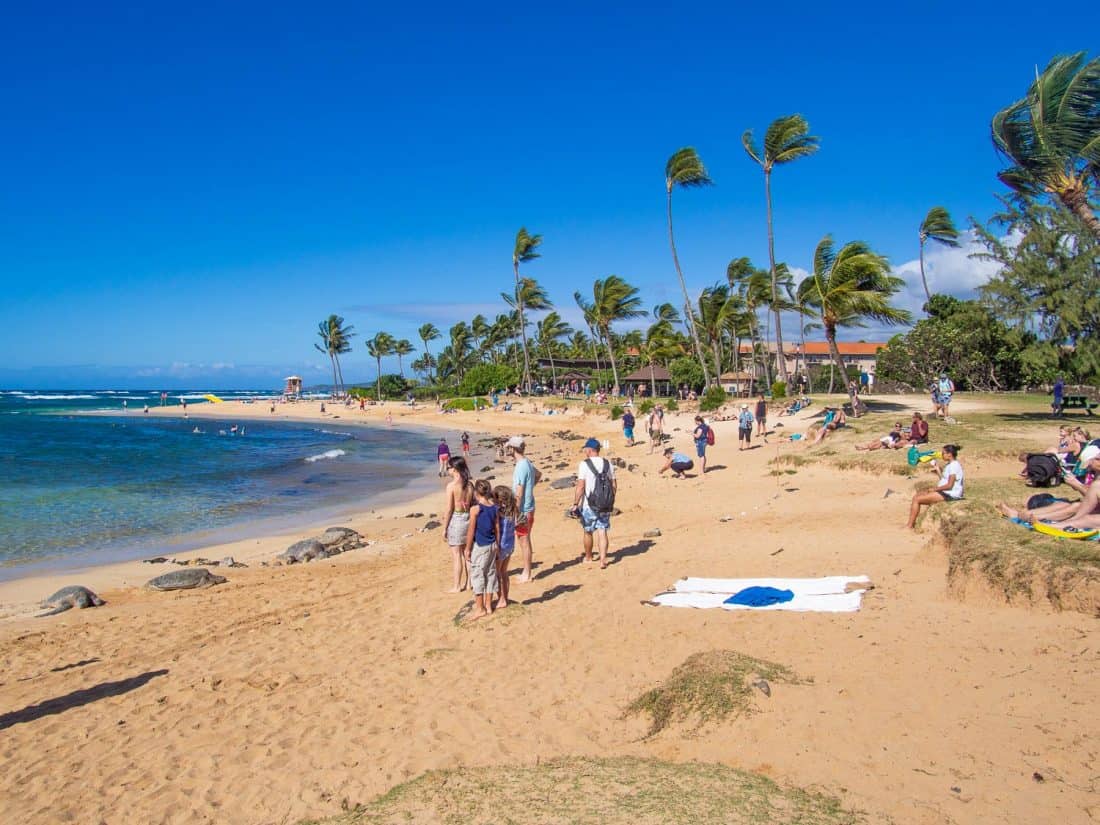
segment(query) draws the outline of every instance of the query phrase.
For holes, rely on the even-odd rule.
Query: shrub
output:
[[[451,409],[465,411],[474,411],[477,409],[486,407],[487,403],[479,398],[453,398],[443,404],[443,409]]]
[[[777,381],[772,383],[771,390],[772,398],[776,400],[786,398],[786,383],[782,381]]]
[[[519,380],[519,374],[515,369],[506,365],[480,364],[468,369],[459,387],[460,394],[466,396],[477,396],[484,395],[495,389],[501,389],[516,384]]]
[[[621,418],[624,412],[623,406],[615,405],[611,407],[610,414],[611,420],[617,420]]]
[[[679,410],[678,400],[674,397],[669,399],[669,400],[665,406],[666,410],[671,412],[675,412]]]
[[[651,412],[655,405],[655,403],[652,399],[648,398],[639,403],[638,411],[639,415],[647,415]]]
[[[724,389],[718,386],[710,386],[703,395],[700,402],[700,411],[705,412],[716,410],[726,403],[728,396]]]
[[[693,359],[685,357],[681,357],[674,360],[667,366],[673,382],[676,386],[685,385],[695,390],[703,385],[704,378],[703,370],[699,363]]]

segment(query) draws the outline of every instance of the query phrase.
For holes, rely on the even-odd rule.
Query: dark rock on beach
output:
[[[567,477],[565,478],[558,479],[550,483],[549,488],[556,490],[571,489],[575,484],[575,477]]]
[[[441,527],[441,522],[434,520],[426,522],[422,529],[426,531],[431,530],[437,529]]]

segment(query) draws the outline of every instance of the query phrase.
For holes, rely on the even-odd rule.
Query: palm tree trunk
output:
[[[602,330],[607,340],[607,346],[612,368],[614,383],[612,390],[612,394],[617,396],[619,388],[619,378],[617,369],[617,365],[613,349],[613,345],[609,327]]]
[[[1058,199],[1088,227],[1096,238],[1100,241],[1100,218],[1093,212],[1088,200],[1088,194],[1082,190],[1073,190],[1069,192],[1058,192]]]
[[[652,360],[650,360],[649,367],[650,367],[651,383],[651,398],[655,399],[657,396],[656,389],[654,364]]]
[[[800,331],[802,358],[801,360],[802,366],[802,373],[806,378],[808,387],[808,391],[812,394],[813,390],[812,383],[806,359],[805,325],[803,316],[800,316]]]
[[[331,351],[329,352],[330,358],[330,362],[332,367],[333,375],[333,385],[332,394],[335,395],[338,387],[335,356]]]
[[[771,387],[772,381],[771,365],[770,362],[772,358],[770,328],[772,317],[769,311],[766,315],[764,350],[764,364],[765,378],[769,391]]]
[[[380,356],[376,358],[376,399],[380,404],[382,401],[381,388],[381,384],[380,380],[381,376],[381,358]]]
[[[338,384],[341,397],[346,397],[346,389],[342,373],[342,367],[341,367],[338,354],[334,356],[338,379]]]
[[[771,193],[770,188],[770,170],[765,169],[765,180],[767,211],[767,223],[771,284],[771,309],[774,315],[776,323],[776,337],[780,379],[785,383],[789,382],[784,353],[778,297],[777,275],[774,248],[774,240]]]
[[[516,284],[516,302],[518,314],[518,318],[523,349],[523,382],[525,390],[530,394],[531,388],[531,378],[528,347],[525,325],[524,312],[518,262],[514,262],[514,272]]]
[[[930,299],[931,297],[925,274],[924,263],[924,255],[925,239],[921,236],[920,243],[919,266],[923,286],[926,296],[925,312],[928,313],[929,309]]]
[[[695,354],[701,365],[704,373],[704,380],[706,385],[710,386],[709,370],[702,353],[702,349],[694,321],[690,299],[679,261],[674,239],[672,217],[672,188],[670,184],[667,189],[667,214],[670,245],[674,263],[679,279],[685,303],[685,320],[692,338]]]
[[[433,384],[435,383],[430,366],[431,360],[431,356],[428,347],[428,343],[427,339],[422,339],[426,356],[426,360],[425,364],[427,376],[432,382]]]
[[[398,352],[399,368],[399,373],[404,380],[403,365],[403,356]]]
[[[556,370],[552,348],[548,344],[547,349],[548,356],[551,364],[552,375],[552,379],[555,390],[557,389],[557,385]]]
[[[750,380],[749,392],[751,393],[753,388],[753,384],[757,376],[757,345],[755,331],[755,312],[753,312],[753,323],[750,327],[750,340],[752,355],[752,380]]]
[[[845,365],[836,342],[836,328],[826,324],[826,337],[833,362],[839,372],[849,397],[852,410],[852,415],[856,418],[860,417],[860,409],[858,401],[853,391],[851,382],[847,380],[847,373]]]

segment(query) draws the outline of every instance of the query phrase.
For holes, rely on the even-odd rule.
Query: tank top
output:
[[[497,505],[480,505],[475,528],[475,543],[480,546],[492,545],[496,539],[496,522],[498,510]]]
[[[514,549],[515,545],[515,523],[514,519],[504,516],[500,517],[500,527],[499,546],[501,550],[509,551]]]

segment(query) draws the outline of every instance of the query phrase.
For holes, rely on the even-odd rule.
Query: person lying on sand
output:
[[[1085,488],[1082,499],[1077,502],[1054,502],[1048,505],[1030,510],[1026,508],[1013,508],[1004,502],[998,504],[996,509],[1004,516],[1030,522],[1043,521],[1055,523],[1058,527],[1100,528],[1100,486],[1094,483]],[[1094,475],[1100,474],[1100,447],[1091,446],[1082,451],[1087,469]]]
[[[892,430],[887,435],[864,444],[859,444],[855,445],[855,449],[859,451],[872,451],[884,448],[889,449],[899,449],[903,446],[902,425],[900,422],[896,422]]]
[[[820,429],[815,436],[812,442],[815,445],[820,443],[830,433],[841,427],[846,426],[846,416],[842,409],[831,407],[824,408],[825,414]]]

